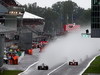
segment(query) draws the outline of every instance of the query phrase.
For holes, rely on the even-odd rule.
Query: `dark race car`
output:
[[[44,62],[42,65],[38,66],[38,70],[48,70],[50,68],[46,65],[44,65]]]
[[[73,59],[72,63],[70,60],[69,65],[74,66],[78,66],[78,62],[75,62]]]

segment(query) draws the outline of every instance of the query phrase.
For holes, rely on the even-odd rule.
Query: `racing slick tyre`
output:
[[[73,63],[71,62],[69,62],[69,65],[73,65]]]
[[[78,65],[78,62],[75,62],[75,65]]]
[[[48,66],[45,66],[45,70],[48,70]]]
[[[38,70],[41,70],[41,66],[38,66]]]

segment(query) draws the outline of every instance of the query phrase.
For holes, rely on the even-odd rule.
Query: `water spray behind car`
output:
[[[51,68],[55,66],[65,62],[67,61],[68,64],[70,61],[74,61],[73,60],[78,62],[78,64],[82,63],[84,60],[90,57],[95,54],[99,51],[100,47],[99,44],[100,46],[100,39],[98,38],[94,39],[96,38],[83,38],[81,34],[82,33],[84,33],[87,28],[83,28],[85,29],[80,29],[80,31],[74,31],[70,33],[69,33],[66,35],[53,41],[49,43],[50,44],[46,46],[41,54],[40,54],[38,66],[39,65],[43,63],[44,63],[50,67],[48,68]]]

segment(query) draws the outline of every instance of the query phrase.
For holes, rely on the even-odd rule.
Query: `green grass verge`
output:
[[[4,71],[2,72],[4,73],[0,73],[0,75],[17,75],[23,71],[17,70],[6,70]]]
[[[96,58],[90,65],[87,69],[82,75],[88,75],[88,73],[100,74],[100,56],[96,57]]]

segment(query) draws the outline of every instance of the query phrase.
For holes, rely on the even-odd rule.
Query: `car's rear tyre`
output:
[[[69,65],[73,65],[73,63],[71,62],[69,62]]]
[[[48,70],[48,66],[45,66],[45,70]]]
[[[75,62],[75,65],[78,65],[78,62]]]
[[[41,70],[41,66],[38,66],[38,70]]]

